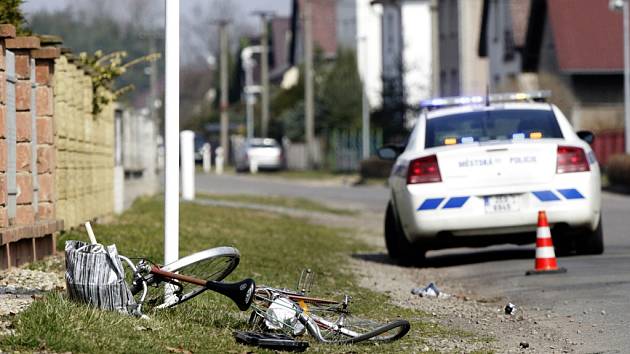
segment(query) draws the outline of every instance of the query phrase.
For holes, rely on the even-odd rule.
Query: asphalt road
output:
[[[582,344],[579,352],[628,352],[630,345],[628,330],[630,326],[630,219],[630,196],[608,193],[603,193],[603,224],[606,250],[603,256],[573,256],[558,258],[559,265],[568,269],[568,273],[531,276],[523,275],[534,266],[534,246],[496,246],[477,249],[455,249],[428,253],[428,267],[444,269],[445,275],[442,281],[459,283],[480,297],[509,301],[524,309],[534,309],[548,313],[546,321],[551,324],[566,337]],[[342,205],[375,213],[382,211],[388,198],[388,190],[381,186],[365,186],[357,187],[298,182],[278,179],[243,176],[233,176],[197,175],[197,191],[231,194],[255,194],[303,197],[334,205]]]
[[[630,197],[608,193],[603,194],[603,224],[606,249],[602,256],[572,256],[558,258],[559,265],[567,269],[567,273],[524,276],[526,270],[533,268],[534,246],[500,246],[473,250],[462,249],[429,253],[434,266],[449,268],[448,278],[457,283],[466,284],[477,294],[488,298],[501,297],[517,305],[531,309],[536,308],[549,313],[547,321],[567,337],[584,344],[579,350],[585,352],[628,352],[630,345],[628,330],[630,322],[630,224],[627,219],[630,214]]]
[[[232,175],[196,174],[196,190],[205,192],[219,194],[240,194],[271,195],[306,198],[332,205],[345,206],[349,208],[379,212],[384,211],[385,206],[389,193],[385,187],[379,186],[357,186],[353,187],[340,185],[340,182],[322,182],[294,181],[287,179],[270,178],[268,175],[255,177],[244,175]]]

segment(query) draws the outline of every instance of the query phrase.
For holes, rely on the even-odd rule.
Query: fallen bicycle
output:
[[[248,344],[247,339],[269,342],[271,336],[261,336],[256,334],[277,333],[283,335],[271,338],[271,342],[289,344],[290,339],[308,333],[316,340],[323,343],[348,344],[363,342],[390,342],[403,337],[410,329],[409,322],[401,319],[387,322],[380,322],[353,316],[349,310],[351,297],[346,295],[339,301],[308,296],[313,277],[309,269],[302,272],[297,290],[275,288],[267,286],[256,286],[252,278],[233,283],[225,283],[221,281],[236,268],[240,259],[240,252],[232,247],[216,247],[189,255],[165,266],[158,265],[145,258],[132,259],[118,254],[114,245],[106,247],[97,243],[90,226],[86,224],[91,240],[90,244],[78,241],[66,242],[67,268],[66,277],[70,298],[89,303],[101,308],[120,311],[142,316],[142,305],[148,304],[157,309],[173,307],[197,296],[207,290],[215,291],[232,299],[241,311],[253,308],[249,322],[254,332],[241,332],[241,339]],[[123,262],[128,267],[126,272],[123,266]]]
[[[410,329],[410,323],[405,320],[396,320],[388,322],[380,322],[353,316],[349,310],[350,296],[344,295],[343,300],[338,301],[308,296],[307,292],[312,282],[305,286],[298,285],[299,291],[262,286],[256,287],[249,324],[254,331],[265,333],[272,332],[280,332],[295,337],[308,333],[316,340],[323,343],[352,344],[366,341],[371,342],[390,342],[403,337]],[[309,278],[310,271],[306,270],[300,277],[301,281]]]

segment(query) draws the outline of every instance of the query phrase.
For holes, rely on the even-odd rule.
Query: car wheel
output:
[[[561,257],[570,255],[574,250],[574,246],[572,240],[574,237],[570,234],[569,229],[565,228],[562,229],[554,230],[552,237],[555,255]]]
[[[387,207],[385,218],[385,225],[384,229],[386,247],[390,258],[391,258],[401,265],[408,266],[421,264],[425,260],[426,252],[427,251],[409,242],[404,234],[399,222],[394,214],[392,205],[390,201]]]
[[[592,255],[601,254],[604,252],[603,231],[601,215],[599,221],[597,228],[593,231],[588,231],[580,235],[577,235],[575,239],[576,245],[576,250],[578,254],[588,254]]]

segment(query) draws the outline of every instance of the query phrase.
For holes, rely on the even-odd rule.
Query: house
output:
[[[516,0],[510,1],[484,0],[483,24],[479,41],[479,55],[488,58],[490,65],[491,88],[498,91],[548,89],[552,91],[551,102],[557,104],[577,129],[586,129],[598,132],[623,128],[623,25],[622,14],[609,9],[608,0]]]
[[[324,58],[334,59],[338,48],[356,49],[359,72],[366,86],[367,97],[372,108],[379,107],[383,104],[383,82],[393,82],[396,90],[405,94],[408,104],[412,105],[430,95],[431,77],[431,41],[430,0],[311,0],[313,16],[313,38],[316,48],[320,48]],[[303,40],[302,23],[304,0],[293,0],[293,9],[291,19],[292,36],[289,62],[295,66],[303,61]]]
[[[440,96],[450,96],[480,94],[485,93],[488,83],[488,60],[477,55],[476,47],[481,26],[483,0],[433,0],[432,5],[437,13],[432,18],[438,23],[432,27],[437,30],[433,32],[432,47],[434,52],[433,69],[435,74],[433,86],[433,91],[438,92]]]

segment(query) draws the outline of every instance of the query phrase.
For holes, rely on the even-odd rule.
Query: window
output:
[[[426,148],[446,145],[497,140],[510,140],[552,138],[563,138],[562,134],[559,126],[551,110],[542,110],[509,109],[511,110],[483,111],[469,112],[428,119],[426,125],[426,140],[425,144]]]

